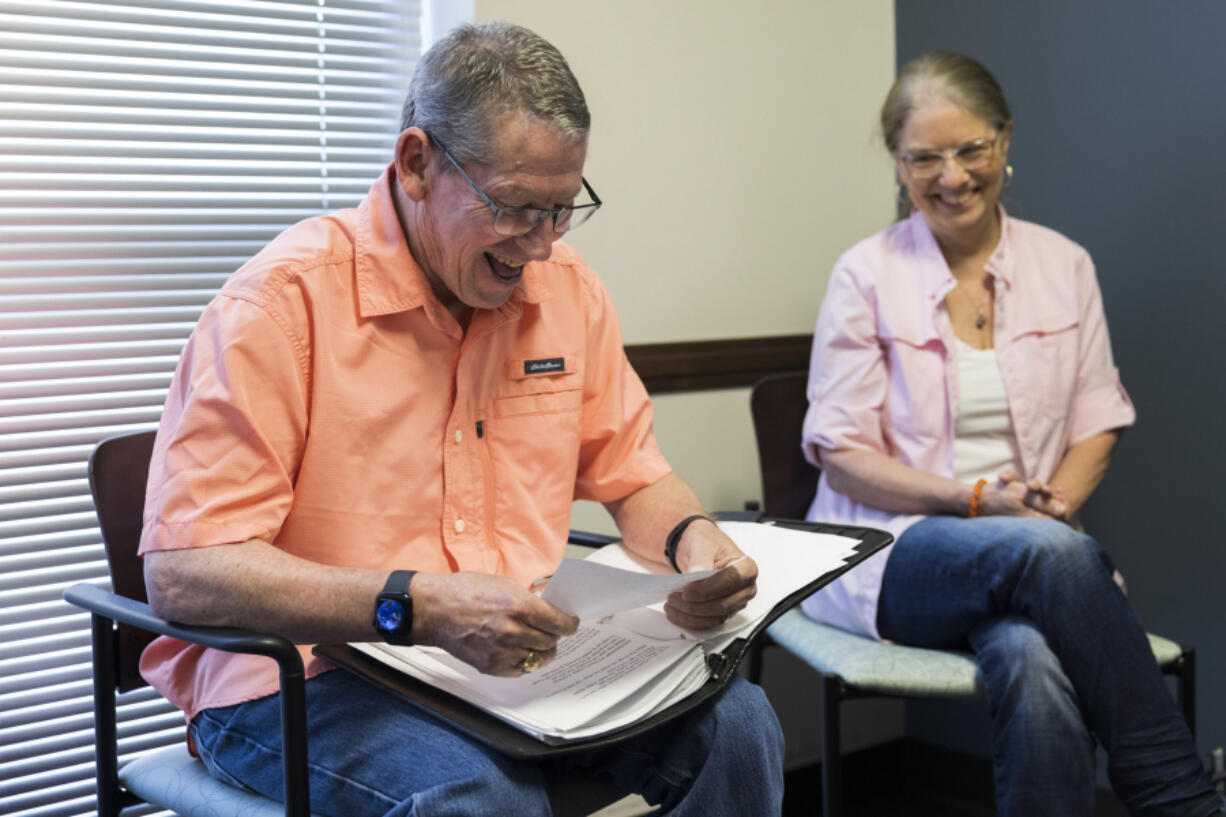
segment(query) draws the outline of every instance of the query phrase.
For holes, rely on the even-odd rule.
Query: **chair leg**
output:
[[[122,809],[136,801],[121,790],[118,781],[116,676],[116,637],[113,620],[95,612],[91,617],[92,639],[94,717],[95,737],[96,797],[99,817],[118,817]]]
[[[1196,709],[1195,648],[1185,648],[1177,662],[1179,669],[1177,673],[1179,702],[1185,719],[1194,737],[1195,736],[1196,726]]]
[[[282,666],[280,674],[281,694],[282,742],[285,812],[288,817],[310,817],[310,804],[308,770],[308,742],[306,718],[305,674],[300,661],[293,671]]]
[[[836,676],[822,674],[821,679],[821,709],[823,722],[822,727],[822,817],[842,817],[842,792],[840,719],[839,715],[843,689],[842,680]]]

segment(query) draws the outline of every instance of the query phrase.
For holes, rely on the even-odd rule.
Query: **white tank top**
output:
[[[983,478],[994,481],[1001,472],[1011,469],[1023,474],[1016,436],[1009,413],[1007,400],[994,349],[975,349],[962,341],[957,340],[957,373],[959,380],[960,403],[955,421],[954,462],[954,478],[968,483]]]

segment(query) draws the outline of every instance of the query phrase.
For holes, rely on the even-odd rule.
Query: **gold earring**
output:
[[[1004,171],[1004,180],[1003,187],[1007,187],[1011,184],[1013,177],[1013,170],[1012,166],[1007,164]]]

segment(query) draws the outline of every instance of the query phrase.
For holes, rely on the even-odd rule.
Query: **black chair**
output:
[[[147,603],[141,560],[137,555],[146,485],[154,437],[151,431],[115,436],[99,443],[89,461],[89,480],[108,560],[114,593],[83,582],[65,590],[64,599],[92,613],[97,799],[99,817],[115,817],[126,807],[144,802],[184,813],[206,801],[214,817],[286,814],[290,817],[306,817],[309,813],[304,667],[298,650],[287,639],[240,629],[186,626],[165,621],[153,615]],[[277,661],[280,671],[285,805],[236,789],[210,776],[199,761],[189,757],[184,747],[165,749],[140,757],[120,769],[118,764],[116,694],[146,685],[137,670],[140,652],[159,633],[212,648],[268,656]],[[596,811],[624,796],[608,778],[578,770],[550,772],[545,777],[554,814],[576,817]],[[571,542],[592,547],[609,542],[609,537],[572,532]]]
[[[808,619],[798,608],[783,616],[768,630],[772,639],[758,638],[749,662],[749,679],[758,682],[762,672],[762,649],[773,644],[784,646],[814,668],[820,675],[822,726],[822,796],[824,817],[837,817],[841,812],[840,706],[843,701],[862,697],[941,698],[982,698],[982,680],[972,655],[953,651],[930,650],[880,643]],[[807,372],[799,371],[768,376],[756,382],[751,392],[751,406],[763,485],[763,511],[765,516],[804,519],[815,493],[820,472],[804,458],[801,443],[803,421],[808,408]],[[1151,634],[1149,640],[1161,670],[1177,679],[1178,699],[1187,722],[1195,728],[1195,651]]]

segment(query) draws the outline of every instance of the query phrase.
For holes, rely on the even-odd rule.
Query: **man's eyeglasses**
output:
[[[587,181],[581,177],[583,186],[592,201],[586,204],[560,206],[546,209],[521,206],[506,206],[498,204],[479,187],[437,138],[427,132],[427,135],[454,167],[468,182],[494,214],[493,226],[496,233],[510,237],[525,235],[533,230],[548,218],[552,218],[552,227],[555,233],[563,233],[578,227],[600,208],[602,202]]]
[[[997,144],[1000,138],[998,133],[995,137],[976,139],[954,148],[944,150],[924,149],[909,151],[902,154],[902,160],[912,176],[918,180],[925,180],[938,176],[942,171],[948,159],[952,159],[967,171],[977,171],[987,168],[995,158]]]

